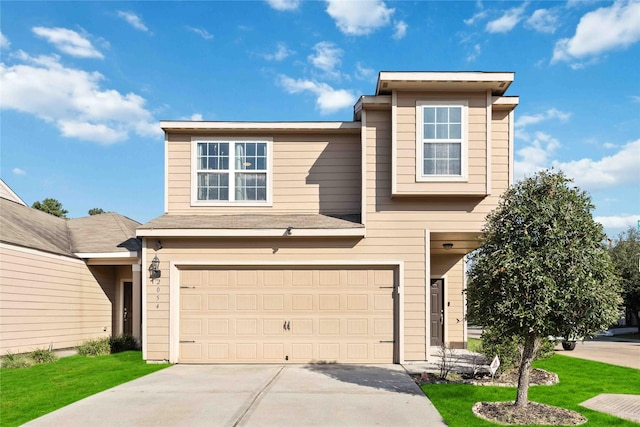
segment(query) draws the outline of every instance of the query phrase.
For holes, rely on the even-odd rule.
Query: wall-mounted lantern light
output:
[[[453,247],[453,243],[443,243],[443,245],[442,245],[445,251],[446,250],[451,250]]]
[[[151,262],[149,269],[148,268],[151,280],[152,279],[156,279],[161,277],[161,272],[159,268],[160,261],[157,256],[154,256],[153,260]]]

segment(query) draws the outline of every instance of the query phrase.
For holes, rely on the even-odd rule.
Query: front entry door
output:
[[[444,328],[444,312],[443,293],[444,279],[431,279],[430,292],[430,300],[431,304],[430,317],[430,346],[439,346],[443,344]]]
[[[132,317],[132,282],[124,282],[123,285],[123,334],[127,335],[132,336],[133,332]]]

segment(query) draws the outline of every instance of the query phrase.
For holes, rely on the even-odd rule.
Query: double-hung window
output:
[[[193,189],[194,193],[193,201],[197,204],[224,204],[230,202],[264,204],[270,202],[270,145],[271,141],[249,140],[221,140],[197,140],[193,142],[195,169],[193,177]]]
[[[422,103],[418,102],[416,118],[418,125],[417,133],[418,137],[417,151],[417,177],[419,181],[438,180],[461,180],[466,178],[466,123],[467,109],[466,104],[456,103],[439,104],[435,103]]]

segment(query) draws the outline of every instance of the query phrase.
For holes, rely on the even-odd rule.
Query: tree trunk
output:
[[[530,333],[525,338],[525,339],[521,363],[519,369],[518,390],[517,388],[516,406],[521,407],[526,407],[528,403],[528,392],[531,366],[535,353],[535,349],[536,335]]]

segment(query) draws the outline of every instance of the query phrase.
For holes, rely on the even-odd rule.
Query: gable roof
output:
[[[124,252],[133,251],[137,251],[141,249],[141,242],[135,238],[136,230],[140,223],[113,212],[110,212],[91,216],[71,219],[67,221],[72,249],[76,253]]]
[[[60,218],[5,198],[0,196],[0,241],[6,243],[56,254],[77,258],[77,254],[88,253],[108,253],[121,252],[126,253],[139,250],[141,246],[139,241],[135,236],[135,230],[139,223],[116,213],[110,213],[74,219],[66,219]]]
[[[71,249],[70,241],[67,229],[66,220],[13,201],[0,197],[0,241],[20,246],[44,251],[56,254],[75,257]]]

